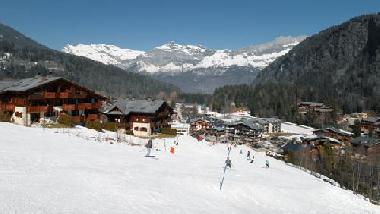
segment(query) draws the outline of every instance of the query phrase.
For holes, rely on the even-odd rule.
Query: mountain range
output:
[[[31,39],[10,27],[0,23],[0,79],[14,79],[30,77],[37,75],[51,75],[61,76],[74,81],[89,88],[103,93],[104,95],[118,97],[124,97],[128,96],[143,97],[149,96],[154,97],[171,96],[172,92],[179,93],[179,89],[173,85],[161,82],[143,74],[128,72],[114,65],[107,65],[87,58],[65,53],[51,49]]]
[[[67,45],[63,48],[63,52],[86,57],[107,64],[115,65],[127,71],[149,74],[154,78],[175,85],[186,92],[195,93],[212,93],[215,88],[223,86],[227,84],[239,84],[252,82],[260,71],[280,56],[285,54],[306,38],[305,36],[289,37],[279,37],[272,41],[264,44],[254,45],[235,50],[216,50],[207,48],[201,45],[187,45],[170,42],[154,48],[148,51],[143,51],[120,48],[114,45],[98,44],[94,44],[86,45],[82,44],[72,45]]]
[[[328,105],[334,107],[337,113],[346,113],[368,111],[380,112],[380,13],[376,14],[366,15],[353,18],[339,25],[333,26],[307,38],[283,56],[278,58],[260,72],[253,84],[229,86],[217,90],[214,96],[215,106],[223,107],[226,97],[238,105],[249,105],[254,114],[266,116],[275,115],[294,121],[296,114],[296,103],[300,101],[306,101],[323,102]]]

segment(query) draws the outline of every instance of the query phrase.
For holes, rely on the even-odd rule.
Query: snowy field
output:
[[[144,157],[145,153],[144,147],[121,144],[111,144],[97,141],[95,137],[88,137],[95,132],[83,128],[70,130],[66,133],[59,133],[55,130],[23,127],[0,122],[0,213],[182,213],[319,213],[323,214],[330,213],[380,213],[380,207],[372,204],[361,197],[322,181],[298,169],[288,166],[284,163],[265,156],[263,153],[255,153],[255,160],[252,165],[239,152],[240,148],[233,148],[231,153],[233,168],[226,171],[222,190],[220,190],[220,182],[223,176],[223,167],[227,152],[226,145],[209,145],[204,142],[199,142],[188,136],[179,137],[175,155],[171,154],[168,147],[172,145],[173,139],[158,140],[153,142],[160,151],[154,151],[155,158]],[[267,158],[270,162],[270,169],[265,168],[264,164]],[[245,153],[247,148],[241,147]],[[167,148],[165,152],[164,141]]]

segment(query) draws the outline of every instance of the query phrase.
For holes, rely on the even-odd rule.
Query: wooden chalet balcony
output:
[[[87,119],[88,120],[97,120],[98,119],[98,115],[96,114],[88,114]]]
[[[43,95],[44,98],[51,99],[56,98],[56,93],[54,92],[44,92]]]
[[[62,108],[64,111],[68,111],[75,110],[76,109],[76,105],[74,104],[64,104],[63,103]]]
[[[43,99],[44,97],[42,93],[35,93],[30,95],[29,95],[28,99],[33,99],[31,100],[36,99]]]
[[[24,98],[13,98],[12,101],[13,104],[17,106],[21,106],[25,105],[26,102]]]
[[[47,112],[48,111],[48,107],[46,106],[28,106],[27,109],[28,112],[31,113]]]
[[[13,104],[6,104],[3,106],[1,107],[4,108],[5,111],[14,111],[15,109],[15,105]]]
[[[92,105],[92,109],[97,109],[101,108],[102,104],[101,102],[96,102],[98,103],[93,103]]]
[[[69,98],[69,92],[60,92],[58,95],[59,98],[64,98],[62,99]]]
[[[82,110],[91,109],[93,108],[93,105],[90,103],[79,103],[78,106],[78,110]]]

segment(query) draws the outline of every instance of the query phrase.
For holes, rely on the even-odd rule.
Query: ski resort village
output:
[[[315,128],[284,121],[277,118],[261,118],[252,116],[245,107],[236,107],[232,102],[228,112],[221,113],[213,111],[209,107],[193,103],[183,103],[151,98],[111,98],[89,89],[77,83],[61,77],[37,75],[31,78],[0,81],[0,151],[0,213],[359,213],[380,213],[379,200],[379,142],[380,118],[367,113],[345,115],[340,118],[340,122],[346,124],[346,129],[331,127]],[[308,115],[310,111],[324,121],[333,110],[322,103],[299,102],[299,115]]]
[[[12,0],[0,2],[0,214],[281,214],[380,214],[380,21],[380,0],[346,1],[320,1],[196,0],[187,1],[169,0],[150,0],[138,1],[124,0],[102,1],[97,0],[33,1]]]

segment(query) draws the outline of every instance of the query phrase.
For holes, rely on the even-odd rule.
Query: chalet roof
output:
[[[361,119],[366,122],[375,123],[379,121],[380,121],[380,117],[370,117],[366,118]]]
[[[59,79],[63,79],[62,77],[40,76],[37,77],[29,78],[18,80],[16,80],[0,81],[0,92],[23,92],[51,82],[55,81]]]
[[[20,79],[18,80],[10,80],[0,81],[0,93],[11,92],[25,92],[43,85],[53,82],[57,80],[63,80],[75,85],[85,90],[93,92],[96,95],[105,99],[105,97],[92,91],[92,90],[88,89],[73,82],[62,77],[52,76],[36,76],[36,77]]]
[[[345,130],[341,129],[333,128],[335,127],[329,127],[331,128],[320,129],[314,130],[313,133],[324,132],[322,133],[331,132],[338,134],[346,136],[353,136],[354,134]]]
[[[360,137],[355,138],[350,142],[355,145],[366,144],[372,145],[377,144],[380,142],[375,139],[371,137],[368,137],[362,136]]]
[[[300,102],[299,105],[306,105],[310,106],[319,107],[324,106],[324,103],[314,102]]]
[[[205,123],[209,123],[211,122],[207,119],[203,118],[192,118],[194,119],[190,119],[190,123],[194,123],[200,121],[207,122]]]
[[[277,118],[251,118],[247,120],[261,125],[266,125],[270,123],[281,123],[281,120]]]
[[[108,113],[112,114],[114,111],[112,110],[116,107],[125,115],[126,115],[132,112],[135,113],[142,113],[153,114],[166,102],[163,100],[158,100],[138,99],[119,99],[114,102],[106,106],[105,107],[103,111],[104,113],[108,114]]]

